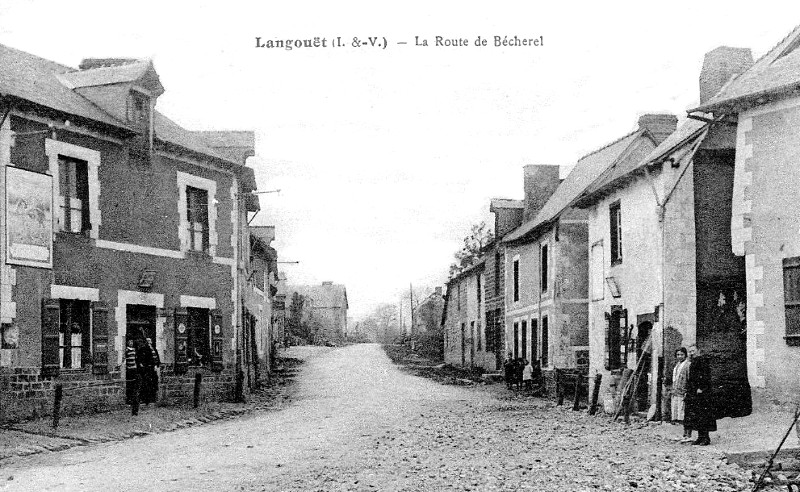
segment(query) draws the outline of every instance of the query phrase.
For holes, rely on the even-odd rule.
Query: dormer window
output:
[[[146,94],[137,90],[131,90],[128,97],[127,106],[127,120],[134,126],[148,133],[150,128],[150,118],[151,112],[150,97]]]

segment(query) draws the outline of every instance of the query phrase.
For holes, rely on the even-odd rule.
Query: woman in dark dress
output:
[[[694,347],[690,347],[691,361],[687,383],[685,402],[685,409],[684,424],[687,429],[697,430],[698,438],[691,444],[704,446],[710,444],[709,432],[717,431],[716,420],[714,414],[710,371],[706,357]]]
[[[141,401],[147,405],[156,401],[158,393],[158,374],[157,369],[160,365],[160,358],[157,350],[153,347],[151,338],[147,338],[145,346],[142,346],[137,354],[139,360],[139,364],[142,384],[141,391]]]

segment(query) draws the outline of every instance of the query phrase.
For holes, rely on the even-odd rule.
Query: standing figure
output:
[[[683,424],[685,411],[685,399],[688,375],[690,367],[687,350],[683,347],[675,351],[676,363],[673,370],[671,398],[671,409],[672,421]],[[683,440],[686,441],[691,440],[691,429],[684,425]]]
[[[697,440],[693,441],[692,444],[705,446],[710,444],[709,432],[717,431],[716,420],[713,413],[713,401],[711,393],[711,379],[707,358],[694,346],[690,346],[689,351],[691,358],[689,370],[685,400],[685,407],[684,424],[686,429],[697,430],[698,434]]]
[[[511,389],[514,381],[514,361],[512,357],[512,353],[509,352],[504,362],[504,378],[506,383],[507,389]]]
[[[523,380],[523,373],[525,364],[522,358],[517,358],[515,361],[515,382],[518,390],[522,388]]]
[[[126,391],[126,403],[132,405],[132,414],[135,415],[138,413],[139,394],[139,373],[137,361],[137,353],[133,339],[128,339],[125,354],[125,369]]]
[[[532,387],[532,378],[533,368],[530,362],[524,359],[523,361],[524,367],[522,373],[522,379],[526,390],[530,390]]]
[[[158,393],[158,374],[157,369],[160,365],[160,358],[158,352],[153,346],[151,338],[146,338],[146,343],[137,351],[137,356],[140,368],[142,385],[141,394],[142,401],[147,405],[156,401]]]

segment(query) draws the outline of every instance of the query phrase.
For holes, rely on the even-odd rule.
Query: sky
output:
[[[621,2],[336,1],[273,2],[139,1],[0,1],[0,43],[75,67],[84,57],[151,57],[166,91],[158,100],[156,109],[190,130],[253,130],[256,134],[256,156],[247,162],[255,169],[259,191],[282,190],[260,195],[262,209],[252,223],[275,226],[278,253],[282,268],[291,284],[313,284],[328,280],[346,285],[351,315],[358,320],[382,303],[396,303],[412,283],[418,291],[444,284],[453,256],[473,223],[492,221],[488,203],[495,197],[521,199],[524,164],[559,164],[566,171],[582,156],[635,129],[639,114],[668,111],[682,118],[698,97],[698,78],[704,54],[721,45],[751,48],[755,57],[761,56],[800,23],[800,2],[721,2],[717,1]],[[326,38],[327,48],[256,48],[256,37],[266,40]],[[494,47],[496,35],[542,40],[542,46]],[[435,37],[467,40],[468,46],[435,47]],[[371,37],[387,47],[353,46],[354,38],[368,42]],[[474,46],[478,36],[488,40],[487,46]],[[343,47],[329,46],[339,36]]]

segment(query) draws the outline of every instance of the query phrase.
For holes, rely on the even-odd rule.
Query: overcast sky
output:
[[[757,58],[778,42],[800,21],[800,2],[707,2],[688,1],[615,3],[525,2],[405,1],[337,2],[136,1],[4,1],[0,2],[0,43],[75,67],[83,57],[116,56],[152,57],[166,91],[157,102],[157,109],[190,130],[254,129],[257,157],[251,160],[261,190],[282,189],[280,194],[264,194],[255,224],[276,226],[279,259],[301,263],[282,266],[291,283],[316,283],[326,280],[346,284],[352,315],[360,318],[380,302],[396,302],[409,283],[431,287],[444,283],[452,256],[472,223],[491,219],[487,208],[492,197],[522,198],[522,165],[533,163],[571,165],[583,155],[634,129],[641,113],[667,110],[680,116],[697,100],[699,72],[705,52],[721,45],[750,47]],[[340,36],[347,47],[291,50],[256,48],[255,36],[268,40]],[[494,48],[494,35],[544,39],[542,47]],[[415,35],[432,45],[436,36],[468,39],[470,47],[415,47]],[[388,39],[387,49],[351,46],[354,36],[365,41],[370,35]],[[476,48],[473,44],[478,35],[489,39],[489,47]]]

